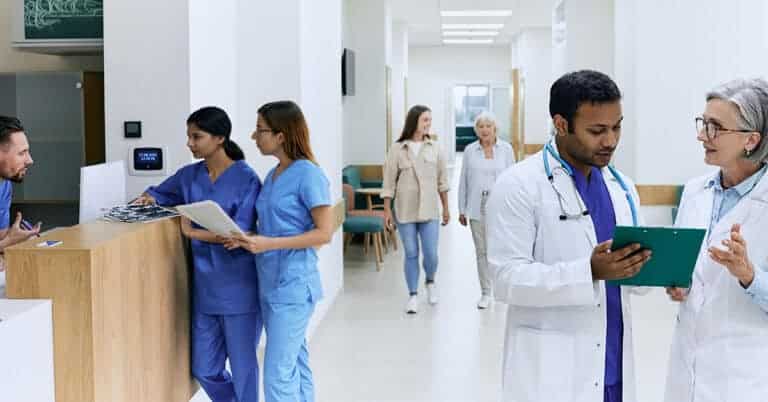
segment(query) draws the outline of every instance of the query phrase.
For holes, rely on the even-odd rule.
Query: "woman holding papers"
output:
[[[280,101],[262,105],[258,111],[257,127],[253,136],[262,154],[276,157],[279,164],[268,173],[256,203],[258,219],[258,235],[237,235],[227,240],[227,249],[243,248],[255,254],[259,273],[262,310],[267,338],[264,365],[264,393],[267,402],[299,401],[308,402],[314,401],[314,386],[309,363],[305,333],[316,304],[322,296],[322,292],[316,248],[328,243],[333,233],[333,222],[328,180],[315,160],[310,146],[309,131],[302,112],[294,102]]]
[[[182,218],[182,231],[190,239],[194,265],[192,310],[192,373],[214,402],[257,401],[259,393],[259,372],[256,349],[263,327],[259,301],[256,265],[250,253],[243,250],[226,250],[216,235]],[[182,168],[158,186],[150,187],[137,202],[172,206],[207,200],[215,201],[244,231],[255,231],[256,221],[254,203],[261,186],[260,179],[244,160],[243,151],[230,139],[231,121],[223,109],[207,107],[192,113],[187,122],[188,146],[194,157],[204,160]],[[230,360],[231,374],[224,368],[226,359]]]
[[[674,300],[681,301],[671,355],[666,391],[666,402],[764,402],[768,396],[768,371],[765,367],[768,357],[768,250],[766,246],[768,221],[768,179],[765,175],[768,156],[768,81],[755,79],[731,81],[709,92],[703,115],[697,118],[698,140],[703,144],[706,164],[719,167],[718,172],[697,178],[686,184],[681,202],[676,226],[706,228],[708,232],[694,272],[691,290],[674,288],[666,290]]]

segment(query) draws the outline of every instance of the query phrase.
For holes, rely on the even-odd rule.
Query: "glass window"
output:
[[[462,85],[454,87],[454,95],[455,121],[457,126],[473,126],[475,118],[482,112],[490,109],[490,90],[488,85]]]

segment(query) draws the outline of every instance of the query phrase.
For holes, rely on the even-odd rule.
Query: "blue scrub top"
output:
[[[8,180],[3,180],[0,184],[0,230],[8,229],[10,226],[10,210],[12,199],[12,183]]]
[[[295,160],[275,180],[273,176],[276,168],[272,169],[266,178],[256,204],[259,234],[270,237],[288,237],[300,235],[316,228],[310,211],[315,207],[331,205],[329,190],[329,182],[320,168],[309,160]],[[259,272],[261,297],[268,303],[314,303],[322,298],[322,287],[317,266],[317,254],[314,248],[284,249],[267,251],[256,255],[257,264]]]
[[[191,249],[194,267],[193,284],[193,307],[196,312],[207,314],[241,314],[260,311],[259,306],[257,271],[252,254],[242,249],[228,251],[220,244],[214,244],[191,239]],[[208,200],[218,203],[227,214],[245,231],[256,232],[256,218],[254,212],[254,204],[261,187],[259,176],[243,161],[237,161],[221,174],[215,183],[211,182],[206,163],[202,161],[182,168],[158,186],[150,187],[146,192],[156,199],[158,204],[165,206],[172,206]],[[200,227],[193,223],[193,227]]]
[[[613,204],[601,170],[593,167],[588,181],[579,170],[573,170],[574,174],[573,178],[578,191],[584,201],[594,225],[598,243],[613,238],[616,225],[616,218]],[[607,325],[605,372],[605,386],[609,387],[622,383],[623,327],[623,317],[621,305],[621,294],[620,287],[606,283]]]

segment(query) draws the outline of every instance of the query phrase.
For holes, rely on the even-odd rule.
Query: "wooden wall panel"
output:
[[[680,186],[676,185],[637,185],[637,189],[641,200],[641,205],[656,206],[677,206],[679,202]]]
[[[6,295],[12,299],[52,299],[53,313],[55,391],[57,402],[94,401],[93,331],[92,330],[90,257],[87,251],[67,250],[54,253],[37,252],[19,253],[9,248],[6,252],[7,272]]]

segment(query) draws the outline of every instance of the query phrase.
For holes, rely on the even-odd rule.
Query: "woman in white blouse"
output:
[[[468,145],[464,150],[458,199],[459,214],[459,223],[464,226],[470,226],[476,250],[477,266],[482,295],[477,305],[478,309],[485,309],[489,307],[492,301],[491,293],[492,287],[486,252],[485,217],[485,205],[495,181],[499,174],[514,163],[515,159],[511,145],[504,141],[498,141],[496,133],[497,129],[495,117],[486,111],[476,117],[474,128],[479,140]]]

